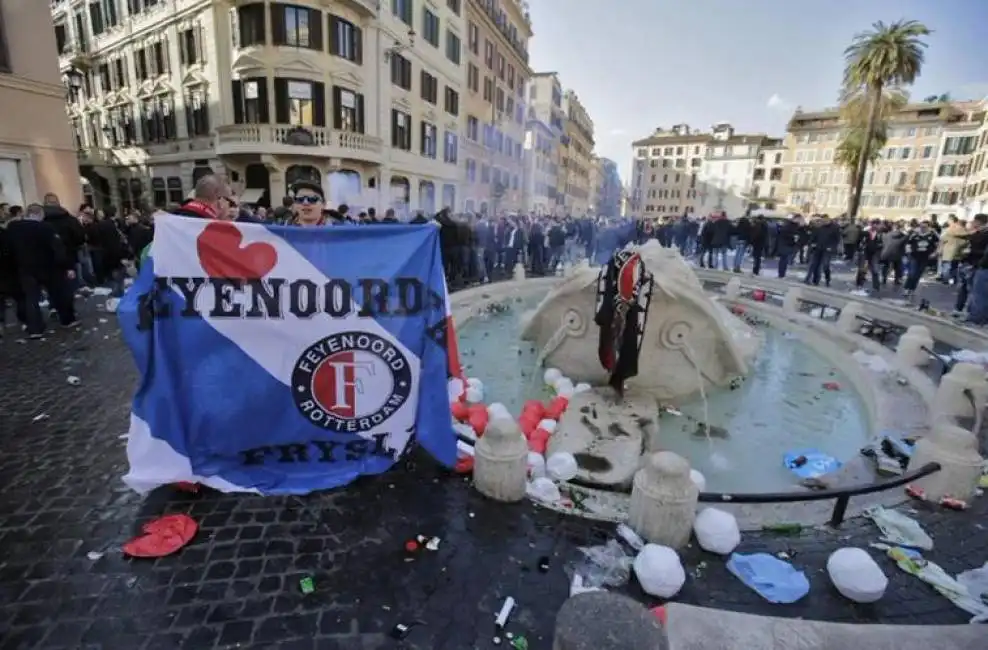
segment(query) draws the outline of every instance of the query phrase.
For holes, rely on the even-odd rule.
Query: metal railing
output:
[[[881,492],[906,485],[914,481],[942,470],[940,463],[931,462],[913,471],[887,481],[877,482],[837,489],[830,489],[807,492],[751,493],[732,494],[703,492],[699,496],[699,501],[705,503],[762,504],[829,500],[834,499],[835,503],[828,524],[834,528],[839,528],[845,520],[847,508],[852,497]]]

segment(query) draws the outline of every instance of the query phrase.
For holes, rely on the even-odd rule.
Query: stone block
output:
[[[657,617],[635,601],[627,597],[607,592],[590,592],[574,596],[565,602],[557,615],[553,650],[668,650],[665,633]]]

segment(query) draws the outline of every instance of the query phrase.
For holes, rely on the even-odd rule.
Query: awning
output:
[[[241,193],[239,199],[242,204],[255,204],[267,190],[254,188],[246,188]]]

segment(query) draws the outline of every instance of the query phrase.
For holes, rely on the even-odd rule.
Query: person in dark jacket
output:
[[[778,270],[778,278],[785,278],[788,268],[792,261],[796,251],[799,241],[801,226],[799,222],[800,217],[795,215],[780,224],[777,236],[777,245],[776,249],[779,257]]]
[[[752,269],[753,275],[759,276],[764,255],[768,245],[769,239],[769,229],[767,221],[764,216],[756,216],[752,221],[749,230],[748,242],[751,247],[752,259],[753,266]]]
[[[748,216],[742,216],[733,224],[731,242],[734,249],[733,270],[736,273],[740,273],[751,238],[751,221]]]
[[[86,242],[85,232],[82,224],[77,217],[69,213],[60,203],[56,194],[49,193],[44,196],[44,221],[50,224],[58,235],[61,241],[67,257],[71,264],[70,268],[74,271],[80,270],[80,253]],[[80,278],[74,276],[69,285],[74,290]]]
[[[839,225],[826,215],[822,215],[816,224],[811,227],[809,242],[810,252],[809,267],[803,283],[808,284],[819,285],[822,273],[826,286],[830,287],[831,277],[830,261],[833,254],[841,245],[841,231]]]
[[[6,230],[7,244],[13,253],[13,262],[16,267],[22,302],[19,306],[19,313],[23,314],[29,338],[38,339],[43,337],[45,330],[45,320],[40,305],[43,290],[47,292],[50,306],[57,312],[60,323],[65,327],[78,326],[73,301],[73,289],[71,282],[75,280],[74,259],[68,256],[66,248],[54,226],[47,221],[44,207],[35,203],[28,207],[25,218],[10,222]]]
[[[127,240],[128,247],[135,257],[135,263],[139,270],[141,261],[138,254],[145,249],[152,242],[153,236],[153,230],[142,222],[136,213],[132,212],[126,216],[125,236]]]
[[[880,289],[880,281],[879,264],[883,247],[883,234],[880,221],[875,218],[858,236],[858,268],[856,276],[856,288],[861,289],[864,285],[866,277],[870,273],[872,289],[877,295]]]
[[[105,217],[96,221],[95,234],[98,244],[102,251],[102,262],[105,279],[111,283],[111,296],[118,297],[123,295],[124,268],[123,263],[125,259],[129,259],[132,255],[127,240],[112,218]]]
[[[891,273],[894,285],[898,286],[902,283],[903,269],[902,261],[905,255],[906,234],[899,223],[894,223],[883,235],[883,242],[880,256],[881,284],[885,286]]]
[[[961,316],[971,296],[974,277],[978,270],[988,269],[988,215],[981,213],[974,215],[969,225],[966,237],[968,244],[967,252],[962,260],[959,275],[959,286],[956,299],[954,316]],[[988,308],[988,296],[983,296],[982,300],[983,308]],[[977,303],[977,299],[971,301]]]
[[[936,252],[939,242],[936,232],[931,229],[928,221],[922,221],[918,228],[910,233],[906,241],[906,253],[908,264],[907,278],[904,287],[906,297],[910,297],[918,287],[919,281],[924,271],[929,265],[929,260]]]
[[[0,337],[3,337],[3,329],[6,323],[7,302],[9,298],[17,307],[17,318],[21,323],[26,325],[26,320],[23,311],[23,304],[18,275],[18,269],[7,231],[7,223],[0,223]],[[19,219],[22,212],[21,206],[12,206],[6,210],[12,220]]]

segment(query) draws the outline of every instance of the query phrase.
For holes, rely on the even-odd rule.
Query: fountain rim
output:
[[[866,376],[866,369],[853,359],[847,349],[858,349],[885,359],[919,396],[928,418],[932,413],[933,401],[936,390],[936,383],[920,369],[905,366],[896,360],[894,352],[877,342],[859,335],[844,333],[830,323],[806,314],[792,314],[775,305],[742,297],[731,301],[719,296],[724,305],[741,305],[769,321],[770,326],[800,333],[802,342],[826,356],[828,352],[846,357],[850,363],[842,368],[864,401],[871,431],[880,431],[883,420],[873,379]],[[935,340],[946,342],[938,334],[946,335],[957,349],[988,349],[988,336],[941,318],[863,297],[852,297],[836,291],[766,278],[741,276],[742,283],[749,288],[758,288],[777,295],[796,289],[802,291],[804,300],[838,309],[856,301],[867,306],[866,313],[879,319],[898,324],[905,320],[911,325],[923,325],[929,328]],[[451,311],[457,327],[462,327],[488,305],[549,290],[566,281],[567,277],[551,276],[506,281],[464,289],[451,295]],[[720,271],[693,269],[702,282],[725,285],[738,275]],[[797,521],[811,525],[821,521],[806,521],[799,517],[787,516],[779,520],[759,521],[755,526],[739,517],[742,529],[758,528],[774,523]],[[886,501],[881,505],[897,505],[907,500],[906,495],[881,492]],[[601,521],[619,521],[613,517],[559,509],[563,512]],[[866,507],[852,507],[846,518],[860,516]],[[790,505],[803,506],[811,500],[799,500],[794,497]],[[753,497],[772,492],[746,494]],[[705,499],[708,505],[713,505],[712,499]],[[618,493],[600,491],[611,496]]]

